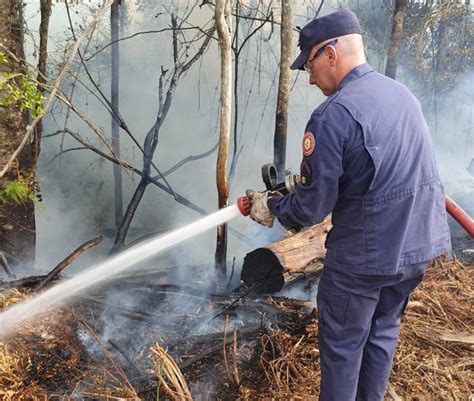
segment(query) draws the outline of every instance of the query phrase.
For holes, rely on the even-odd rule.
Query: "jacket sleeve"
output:
[[[281,198],[271,198],[268,202],[268,206],[271,212],[276,215],[280,222],[287,228],[299,228],[313,225],[322,221],[333,209],[338,198],[339,181],[344,172],[343,165],[345,136],[351,124],[347,124],[352,118],[341,108],[330,114],[330,119],[319,116],[312,117],[308,123],[303,140],[303,158],[300,169],[300,175],[301,181],[297,186],[296,192]],[[314,139],[314,146],[311,150],[311,135]]]

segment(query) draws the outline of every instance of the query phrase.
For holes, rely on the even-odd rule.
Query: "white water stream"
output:
[[[0,314],[0,338],[12,334],[22,321],[53,309],[59,303],[67,300],[89,287],[97,284],[121,272],[132,265],[142,261],[189,238],[226,222],[241,214],[236,204],[220,210],[193,223],[166,234],[150,239],[127,250],[65,281],[26,301],[13,306]]]

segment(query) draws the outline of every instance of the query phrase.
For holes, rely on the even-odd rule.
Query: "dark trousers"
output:
[[[407,303],[410,294],[422,280],[428,263],[419,264],[406,266],[403,272],[396,275],[384,276],[373,276],[352,274],[325,267],[322,272],[317,295],[321,373],[320,401],[382,401],[388,381],[399,334],[401,317]]]

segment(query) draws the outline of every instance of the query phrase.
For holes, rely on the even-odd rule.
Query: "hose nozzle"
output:
[[[251,204],[250,199],[246,196],[242,196],[237,199],[237,205],[239,209],[239,210],[243,216],[248,216],[250,213],[251,208]]]

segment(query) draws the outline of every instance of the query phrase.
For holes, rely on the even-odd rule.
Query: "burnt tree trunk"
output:
[[[39,29],[39,35],[40,39],[39,44],[38,73],[37,79],[38,83],[38,91],[44,93],[44,84],[46,84],[46,73],[48,52],[47,51],[48,39],[49,25],[52,8],[52,0],[40,0],[40,7],[41,21]],[[42,124],[41,119],[35,127],[35,133],[32,146],[35,152],[35,159],[38,160],[41,146]]]
[[[27,265],[32,265],[35,258],[35,209],[33,200],[28,198],[19,204],[10,199],[6,199],[6,203],[0,206],[0,251],[4,252],[12,265],[19,261]],[[11,73],[25,73],[25,67],[23,63],[24,55],[22,36],[22,0],[3,0],[0,9],[0,36],[1,44],[15,56],[6,54],[7,62],[0,65],[0,75]],[[21,143],[27,126],[26,114],[20,110],[18,104],[13,103],[4,107],[0,107],[0,168],[6,166],[11,156]],[[34,179],[36,160],[32,140],[20,152],[13,165],[0,180],[0,190],[4,189],[10,183],[14,181],[19,183],[32,194],[34,190]],[[0,98],[5,94],[0,93]]]
[[[314,270],[316,261],[320,264],[324,259],[326,251],[324,246],[327,233],[330,228],[330,222],[327,220],[322,223],[311,227],[292,236],[270,245],[264,248],[259,248],[247,254],[244,260],[241,275],[241,279],[246,286],[256,292],[261,293],[271,293],[280,291],[289,280],[296,275],[305,274],[309,268]]]
[[[395,80],[398,61],[401,40],[403,36],[403,23],[406,9],[407,5],[407,0],[395,0],[395,7],[393,15],[393,21],[392,30],[388,52],[387,57],[387,61],[386,66],[385,75]]]
[[[288,109],[290,89],[290,82],[291,74],[290,67],[292,52],[293,31],[292,24],[292,6],[290,0],[281,0],[281,26],[280,69],[278,95],[276,112],[276,116],[274,140],[274,163],[277,171],[277,175],[280,180],[284,178],[285,173],[287,134],[288,116]]]
[[[228,205],[228,182],[227,171],[229,147],[231,118],[232,83],[231,36],[231,7],[230,0],[217,0],[215,7],[215,19],[220,50],[221,68],[220,74],[221,80],[220,107],[220,136],[216,173],[216,180],[218,192],[218,206],[220,210]],[[217,227],[217,240],[215,256],[215,260],[216,268],[222,272],[226,271],[227,241],[227,225],[223,224]]]
[[[115,0],[111,7],[111,40],[112,44],[111,49],[111,104],[115,114],[118,114],[119,110],[119,44],[118,40],[119,32],[119,7],[122,0]],[[114,206],[115,226],[117,230],[121,224],[123,213],[122,177],[121,165],[113,164],[114,186]],[[112,116],[111,121],[111,125],[112,141],[111,146],[116,157],[120,159],[119,125],[117,119]]]

